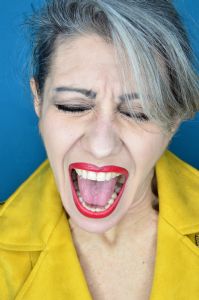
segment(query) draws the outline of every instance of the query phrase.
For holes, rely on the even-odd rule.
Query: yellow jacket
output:
[[[74,247],[66,214],[62,206],[61,202],[48,161],[45,161],[31,176],[0,208],[0,300],[7,300],[84,300],[92,300],[91,296]],[[199,300],[199,294],[199,175],[199,171],[182,161],[167,150],[156,164],[160,209],[158,225],[158,239],[155,270],[150,300]]]

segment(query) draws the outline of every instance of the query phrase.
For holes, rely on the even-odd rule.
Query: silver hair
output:
[[[166,130],[171,130],[177,120],[184,120],[192,118],[199,109],[199,89],[198,76],[194,66],[193,57],[188,38],[179,16],[171,2],[166,0],[52,0],[46,2],[43,8],[35,12],[30,22],[33,35],[33,75],[38,85],[38,90],[42,93],[46,78],[50,70],[53,55],[56,49],[58,39],[70,40],[82,35],[87,35],[95,33],[114,46],[115,54],[119,66],[123,89],[129,107],[131,106],[128,96],[132,88],[132,83],[135,83],[136,91],[139,95],[143,110],[149,118],[153,120]]]

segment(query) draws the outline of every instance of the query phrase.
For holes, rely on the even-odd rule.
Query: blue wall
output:
[[[37,128],[37,119],[33,110],[32,99],[30,93],[28,84],[27,61],[28,50],[24,35],[22,32],[22,26],[24,15],[31,11],[31,2],[36,6],[43,2],[40,0],[17,0],[13,1],[0,1],[0,34],[1,38],[0,55],[0,94],[1,98],[0,119],[0,184],[0,201],[5,200],[34,170],[45,158],[46,156]],[[194,120],[183,123],[179,131],[174,138],[170,148],[175,153],[181,158],[199,169],[199,115]],[[199,42],[196,40],[199,27],[197,20],[199,16],[199,1],[187,0],[175,0],[174,3],[184,17],[195,51],[199,48]]]

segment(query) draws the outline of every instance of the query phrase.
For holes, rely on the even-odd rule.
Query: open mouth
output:
[[[92,218],[102,218],[106,217],[112,213],[117,206],[121,197],[123,193],[128,176],[128,172],[126,169],[114,166],[108,166],[101,168],[99,168],[89,164],[80,163],[70,164],[69,170],[73,197],[76,206],[81,213],[86,216]]]

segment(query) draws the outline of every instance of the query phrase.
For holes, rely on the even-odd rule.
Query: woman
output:
[[[33,72],[31,82],[35,111],[39,118],[39,129],[45,145],[49,161],[44,162],[1,208],[0,299],[123,299],[150,300],[199,299],[198,277],[199,273],[199,205],[198,201],[199,191],[198,171],[173,155],[166,148],[181,122],[185,119],[192,118],[199,109],[198,78],[194,71],[188,40],[178,15],[170,1],[164,0],[153,1],[87,0],[53,0],[47,2],[43,9],[35,13],[30,23],[33,34]]]

